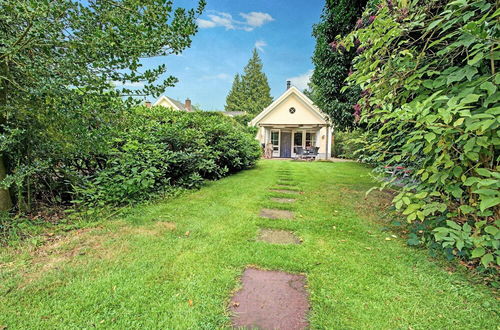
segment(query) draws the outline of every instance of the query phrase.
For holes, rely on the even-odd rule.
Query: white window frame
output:
[[[270,129],[269,141],[270,141],[272,145],[272,133],[274,132],[278,132],[278,141],[277,150],[274,149],[274,144],[273,147],[273,157],[278,157],[280,156],[281,134],[281,130],[279,129]]]

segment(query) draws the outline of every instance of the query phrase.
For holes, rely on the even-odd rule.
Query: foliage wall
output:
[[[416,227],[409,240],[409,244],[427,244],[434,247],[442,247],[449,257],[457,256],[473,266],[494,268],[500,264],[500,233],[499,229],[500,209],[500,163],[500,94],[497,89],[500,77],[496,70],[499,58],[499,13],[498,2],[480,0],[432,1],[387,0],[367,9],[357,24],[357,29],[343,39],[347,52],[356,49],[354,72],[348,81],[363,88],[356,107],[361,113],[361,120],[376,137],[363,151],[376,156],[374,162],[387,166],[404,166],[411,172],[407,184],[394,200],[395,206]]]
[[[327,0],[321,16],[320,22],[313,27],[313,35],[317,41],[312,59],[314,67],[308,94],[317,105],[330,116],[337,130],[345,130],[356,126],[352,107],[356,102],[360,90],[355,86],[344,91],[340,90],[346,85],[345,80],[351,69],[351,63],[356,51],[346,51],[343,44],[336,41],[338,35],[346,35],[354,28],[356,21],[361,14],[367,2],[366,0]],[[332,51],[332,48],[344,50],[342,52]]]
[[[75,188],[75,196],[80,202],[87,205],[124,204],[129,202],[149,199],[157,194],[179,187],[186,188],[198,188],[205,179],[215,180],[235,172],[252,167],[260,157],[261,153],[259,145],[252,134],[248,133],[245,127],[238,124],[233,119],[217,113],[172,111],[163,107],[150,108],[140,107],[125,116],[126,127],[107,143],[107,153],[102,156],[105,160],[101,168],[90,175],[80,177],[79,184]]]
[[[155,0],[124,0],[90,1],[66,0],[51,1],[41,0],[21,1],[15,0],[0,0],[0,210],[30,208],[31,197],[61,203],[61,192],[71,191],[73,168],[81,173],[104,166],[103,160],[97,156],[106,151],[105,140],[117,131],[114,126],[121,124],[115,121],[120,112],[134,104],[133,96],[158,95],[178,81],[175,77],[166,75],[165,64],[146,68],[142,66],[143,59],[180,53],[191,45],[192,37],[197,31],[196,20],[206,6],[203,0],[191,3],[197,8],[185,9],[174,5],[173,1]],[[32,182],[32,177],[46,177],[45,181]],[[130,89],[131,84],[144,87]],[[166,78],[158,82],[161,75]]]

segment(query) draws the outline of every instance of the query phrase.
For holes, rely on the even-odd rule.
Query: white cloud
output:
[[[247,25],[251,27],[259,27],[263,25],[268,22],[270,22],[274,20],[271,15],[267,13],[257,12],[251,12],[249,13],[240,13],[240,17],[241,15],[245,20]]]
[[[254,47],[255,45],[255,49],[256,48],[262,52],[264,52],[264,47],[268,45],[267,44],[266,42],[262,40],[258,40],[257,42],[256,40]]]
[[[238,30],[251,31],[255,28],[263,25],[266,23],[274,20],[270,14],[266,13],[258,12],[242,13],[238,14],[245,20],[242,21],[234,19],[232,15],[228,13],[224,12],[210,11],[210,14],[207,15],[209,19],[204,19],[198,18],[197,23],[200,28],[205,28],[224,27],[228,30]]]
[[[218,73],[220,74],[212,75],[206,75],[201,77],[200,80],[228,80],[232,77],[231,76],[225,73]]]
[[[216,26],[216,23],[212,21],[207,20],[198,18],[197,21],[198,26],[201,28],[211,28]]]
[[[304,90],[307,89],[308,85],[309,82],[313,72],[313,70],[312,69],[307,72],[303,74],[298,76],[292,77],[285,79],[291,81],[291,84],[296,87],[300,90]]]

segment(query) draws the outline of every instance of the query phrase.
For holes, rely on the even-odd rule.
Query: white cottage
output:
[[[249,125],[259,128],[256,137],[264,146],[271,142],[273,150],[272,154],[273,158],[290,158],[295,157],[295,147],[302,147],[306,149],[315,147],[319,147],[317,159],[330,159],[331,151],[332,127],[328,120],[328,116],[321,111],[309,98],[294,86],[290,87],[288,83],[286,92],[282,95],[252,120]]]

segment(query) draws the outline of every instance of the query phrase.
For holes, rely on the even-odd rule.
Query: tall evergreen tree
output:
[[[351,88],[342,93],[341,89],[345,84],[345,79],[348,74],[356,51],[346,52],[342,44],[338,44],[334,39],[339,35],[343,36],[353,30],[357,20],[361,15],[366,4],[367,0],[327,0],[320,21],[313,28],[313,35],[316,39],[316,46],[312,59],[315,66],[310,85],[311,90],[309,94],[317,105],[330,116],[336,127],[342,130],[350,128],[355,125],[353,106],[359,97],[359,88]]]
[[[225,109],[228,110],[234,110],[245,111],[250,114],[258,114],[265,108],[272,103],[273,99],[270,94],[270,89],[267,77],[263,71],[263,65],[256,49],[254,49],[252,57],[244,69],[244,74],[240,76],[236,76],[231,90],[227,97]]]
[[[240,107],[243,99],[243,93],[241,79],[239,74],[236,74],[230,91],[226,98],[226,102],[225,109],[227,111],[240,111]]]

